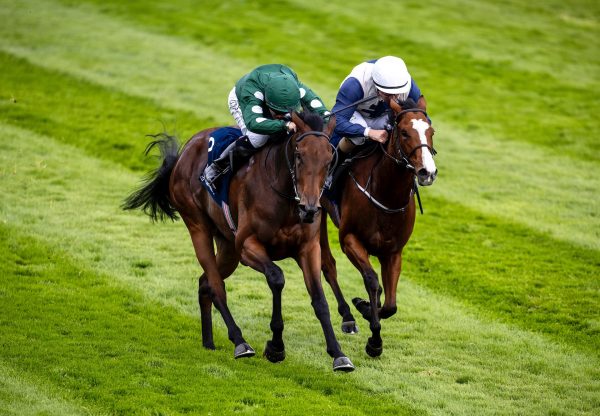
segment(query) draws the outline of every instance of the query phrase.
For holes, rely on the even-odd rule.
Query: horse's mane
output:
[[[321,115],[306,108],[303,108],[302,112],[297,112],[297,114],[312,130],[317,131],[323,131],[324,127],[324,122]],[[281,171],[282,167],[283,160],[286,159],[277,158],[275,168],[277,172]],[[279,143],[283,144],[286,143],[285,140],[279,140],[275,143]],[[270,145],[268,151],[267,155],[271,150],[271,146]],[[267,159],[265,159],[265,167],[267,162]]]
[[[322,118],[318,113],[305,109],[297,115],[313,130],[316,131],[323,131],[324,126],[324,122]]]
[[[405,100],[400,102],[399,100],[398,104],[402,107],[400,108],[404,109],[404,110],[417,108],[417,103],[411,98],[409,97]]]

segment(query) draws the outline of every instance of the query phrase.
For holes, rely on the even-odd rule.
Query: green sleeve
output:
[[[243,89],[240,97],[238,98],[244,121],[249,131],[259,134],[272,135],[286,130],[285,125],[285,121],[281,120],[271,119],[263,99],[257,98],[254,94],[259,90],[251,85],[246,85]],[[257,95],[262,96],[262,93]]]
[[[322,116],[326,111],[328,111],[320,97],[311,89],[307,86],[299,81],[298,83],[301,93],[301,101],[304,106],[312,111],[316,112]]]

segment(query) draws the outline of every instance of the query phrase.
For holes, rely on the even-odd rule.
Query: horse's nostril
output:
[[[418,176],[421,177],[426,177],[430,174],[429,173],[426,168],[421,168],[417,173]]]

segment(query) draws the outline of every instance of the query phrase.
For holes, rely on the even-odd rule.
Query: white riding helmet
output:
[[[403,60],[397,57],[391,56],[386,56],[377,60],[374,64],[372,76],[376,88],[384,93],[397,95],[399,94],[408,95],[411,88],[411,77]]]

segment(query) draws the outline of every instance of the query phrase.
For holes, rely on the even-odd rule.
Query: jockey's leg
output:
[[[258,135],[248,132],[248,135],[241,136],[226,148],[218,159],[214,160],[210,165],[205,168],[203,175],[206,183],[211,187],[220,178],[222,174],[230,170],[234,171],[244,164],[268,140],[269,136],[262,135]]]
[[[233,172],[245,163],[261,146],[255,146],[251,140],[248,136],[243,136],[236,140],[235,145],[229,153],[229,164],[231,168]]]
[[[203,174],[204,180],[208,185],[212,185],[227,169],[229,166],[230,157],[229,155],[231,150],[235,147],[237,142],[239,139],[231,143],[222,153],[219,158],[215,159],[212,163],[205,168]]]

